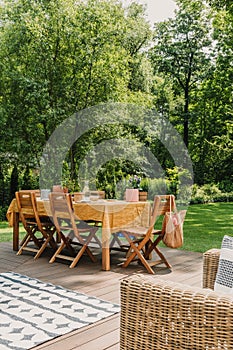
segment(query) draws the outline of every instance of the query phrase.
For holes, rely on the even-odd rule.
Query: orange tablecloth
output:
[[[148,226],[151,212],[151,206],[149,202],[129,202],[113,200],[99,200],[101,201],[87,203],[81,202],[75,203],[73,204],[75,213],[80,220],[91,220],[100,221],[102,224],[102,266],[104,270],[110,270],[109,244],[111,237],[111,233],[116,232],[125,227],[140,226]],[[7,211],[7,218],[10,225],[13,226],[13,234],[14,250],[17,250],[17,239],[16,235],[18,235],[17,229],[18,223],[16,222],[18,219],[17,215],[18,211],[16,200],[13,199]],[[49,201],[37,200],[39,215],[50,215],[50,210]]]

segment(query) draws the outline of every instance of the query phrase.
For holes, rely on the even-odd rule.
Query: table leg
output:
[[[13,212],[13,249],[14,251],[18,251],[19,247],[19,213],[17,212]]]
[[[107,271],[111,270],[110,269],[110,251],[109,247],[102,247],[102,270]]]

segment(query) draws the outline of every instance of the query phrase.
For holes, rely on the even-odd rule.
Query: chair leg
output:
[[[24,249],[29,242],[31,238],[30,234],[28,232],[27,235],[24,237],[23,242],[23,243],[20,248],[16,254],[17,255],[21,255]]]
[[[163,254],[159,249],[158,247],[158,243],[162,240],[162,236],[160,235],[159,235],[154,242],[150,241],[151,245],[150,243],[149,247],[145,253],[145,258],[148,259],[153,250],[156,252],[159,257],[160,257],[161,261],[157,261],[153,264],[157,265],[156,264],[164,263],[167,267],[167,268],[171,269],[172,267],[168,262],[164,255]]]
[[[92,261],[93,262],[97,262],[97,258],[94,256],[89,248],[90,247],[86,247],[86,250],[85,250],[89,256]]]
[[[113,237],[111,243],[110,244],[110,248],[112,248],[113,247],[115,243],[117,243],[119,247],[123,244],[122,243],[118,237],[117,238],[117,234],[112,234]]]
[[[75,238],[71,234],[67,237],[62,234],[60,234],[62,241],[61,245],[58,248],[54,254],[49,261],[49,263],[53,263],[55,261],[56,257],[60,257],[61,258],[66,259],[64,255],[59,255],[66,246],[75,258],[67,258],[68,260],[72,260],[72,262],[69,267],[74,268],[85,251],[93,262],[96,262],[97,260],[95,256],[93,255],[88,246],[88,245],[94,236],[98,228],[97,227],[95,231],[94,228],[91,233],[88,236],[85,242],[81,236],[77,237],[76,237],[81,245],[81,249],[78,251],[77,255],[75,255],[76,253],[73,247],[72,246],[72,238]]]
[[[102,245],[102,244],[98,237],[95,235],[93,237],[96,242],[101,249]]]
[[[91,258],[92,262],[96,262],[97,260],[96,258],[92,253],[88,246],[92,239],[97,237],[95,236],[97,235],[95,235],[98,229],[99,228],[93,228],[92,231],[91,231],[86,239],[85,244],[83,238],[79,237],[80,243],[84,245],[82,246],[85,247],[84,251],[82,252],[86,251],[86,252],[89,256]]]
[[[80,259],[83,254],[84,254],[85,250],[90,257],[93,262],[96,262],[97,260],[94,256],[89,249],[86,244],[84,245],[83,245],[81,249],[79,251],[76,257],[74,258],[72,263],[71,263],[69,267],[72,268],[74,268]]]
[[[123,267],[127,267],[130,263],[135,257],[137,255],[140,260],[144,266],[150,274],[155,274],[155,273],[148,263],[146,259],[143,256],[138,248],[133,244],[132,243],[131,247],[134,251],[124,263],[122,266]]]
[[[168,262],[167,260],[160,250],[156,247],[154,247],[154,249],[161,259],[161,263],[164,263],[167,267],[167,268],[171,269],[172,267]]]
[[[84,247],[86,246],[82,246],[82,247],[79,251],[75,258],[74,258],[72,263],[71,263],[69,267],[72,268],[74,268],[83,254],[86,248]]]
[[[171,269],[172,267],[168,262],[164,255],[162,253],[157,247],[158,243],[162,240],[162,236],[161,235],[157,237],[157,239],[153,242],[149,240],[145,239],[142,240],[137,242],[132,242],[128,237],[126,233],[125,236],[126,238],[130,244],[130,250],[131,252],[124,263],[123,263],[122,267],[126,267],[135,259],[136,255],[138,258],[150,274],[155,274],[155,273],[151,266],[157,265],[163,263],[165,264],[167,268]],[[160,259],[160,260],[148,262],[148,260],[153,250],[156,252]],[[144,249],[147,245],[148,247],[146,251],[144,251]]]
[[[34,235],[37,230],[35,227],[31,232],[29,231],[27,231],[27,233],[25,237],[24,237],[22,241],[23,243],[20,248],[16,255],[21,255],[24,249],[25,250],[35,252],[39,251],[37,250],[39,249],[33,248],[31,248],[27,247],[27,244],[31,241],[33,241],[36,246],[40,249],[41,247],[41,245],[39,241]]]
[[[21,241],[20,244],[20,246],[23,246],[25,241],[26,241],[27,238],[29,234],[28,232]]]
[[[66,245],[66,244],[63,240],[59,247],[49,261],[49,263],[53,263],[55,260],[57,255],[60,254],[60,253],[64,248]]]
[[[38,251],[34,258],[34,260],[38,259],[45,249],[48,244],[51,240],[52,239],[51,235],[49,235],[44,242],[41,247]]]
[[[57,249],[57,245],[56,241],[53,236],[54,236],[55,232],[54,230],[54,232],[50,232],[49,235],[49,242],[50,246],[54,249]]]
[[[138,257],[144,266],[150,274],[155,274],[155,273],[151,267],[148,262],[145,258],[141,253],[141,249],[142,251],[145,245],[148,241],[147,239],[143,239],[143,240],[137,242],[138,246],[137,246],[129,239],[127,235],[125,235],[126,238],[130,244],[130,250],[132,250],[132,252],[130,256],[127,259],[122,266],[122,267],[126,267],[133,261],[136,256],[138,256]]]

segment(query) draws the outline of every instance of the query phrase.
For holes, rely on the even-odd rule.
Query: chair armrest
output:
[[[158,350],[181,350],[196,349],[200,350],[213,349],[220,349],[229,350],[233,348],[233,300],[230,296],[219,295],[215,292],[204,289],[192,287],[148,277],[133,276],[121,281],[121,309],[120,332],[120,350],[137,349]]]
[[[215,289],[214,288],[214,284],[216,277],[219,261],[220,253],[220,249],[211,249],[209,250],[203,254],[203,288]]]

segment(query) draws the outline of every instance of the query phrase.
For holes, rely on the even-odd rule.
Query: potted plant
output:
[[[139,193],[139,201],[146,201],[148,198],[149,182],[148,178],[142,178],[140,182]]]
[[[136,175],[132,175],[134,176],[130,176],[128,183],[127,189],[126,187],[125,198],[126,196],[126,201],[131,202],[135,202],[139,200],[139,189],[141,178]]]

